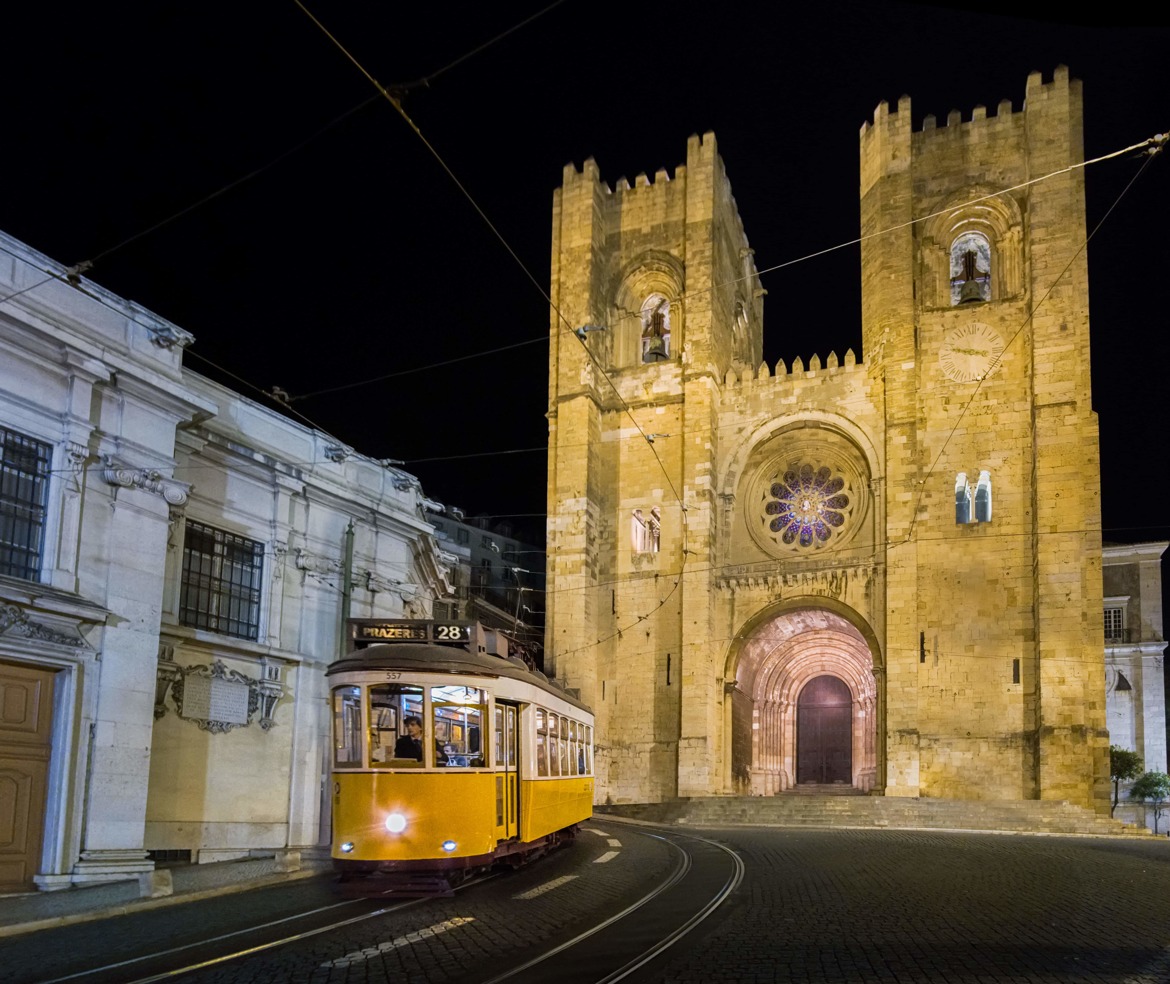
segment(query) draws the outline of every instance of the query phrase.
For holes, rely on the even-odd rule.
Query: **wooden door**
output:
[[[51,739],[53,672],[15,664],[0,663],[0,892],[31,890],[40,863]]]
[[[803,689],[798,697],[797,718],[797,783],[827,784],[832,783],[852,783],[852,699],[848,686],[836,677],[826,675],[812,679]]]

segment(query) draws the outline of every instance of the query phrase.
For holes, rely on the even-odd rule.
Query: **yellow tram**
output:
[[[470,872],[500,860],[519,863],[573,837],[575,825],[591,816],[593,796],[593,716],[588,707],[506,652],[506,640],[472,622],[354,619],[349,622],[354,651],[328,668],[333,720],[332,858],[343,879],[377,873],[391,876],[391,888],[444,891]]]

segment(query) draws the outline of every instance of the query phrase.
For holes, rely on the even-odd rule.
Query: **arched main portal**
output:
[[[770,795],[800,784],[844,784],[866,791],[876,786],[878,771],[878,686],[874,671],[874,655],[864,636],[849,620],[830,610],[810,607],[784,612],[756,627],[740,646],[735,671],[736,684],[732,697],[732,780],[737,789],[756,795]]]

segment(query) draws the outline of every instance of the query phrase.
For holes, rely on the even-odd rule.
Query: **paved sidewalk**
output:
[[[331,869],[331,860],[323,851],[302,854],[299,859],[281,855],[199,865],[195,864],[159,869],[153,879],[154,897],[143,896],[144,888],[137,879],[55,891],[0,896],[0,939],[42,929],[109,917],[164,906],[325,874]]]

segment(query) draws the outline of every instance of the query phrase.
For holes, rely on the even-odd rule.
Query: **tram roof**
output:
[[[530,670],[518,659],[470,652],[462,647],[436,645],[427,643],[396,642],[391,644],[371,645],[356,651],[331,664],[326,672],[327,677],[342,673],[372,670],[398,670],[421,673],[449,673],[459,675],[502,677],[528,683],[591,714],[589,706],[552,683],[543,673]]]

